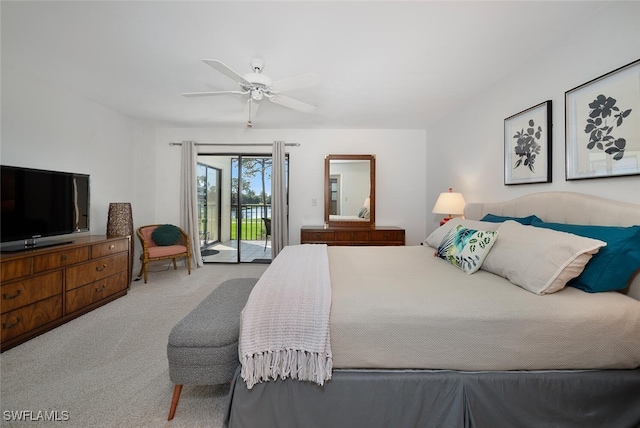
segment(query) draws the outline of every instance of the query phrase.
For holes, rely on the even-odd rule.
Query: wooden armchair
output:
[[[142,253],[140,257],[142,264],[140,272],[138,276],[144,275],[144,282],[147,283],[147,271],[148,263],[161,260],[172,259],[174,268],[177,271],[176,259],[185,257],[189,275],[191,264],[191,256],[190,237],[180,228],[176,226],[180,233],[179,240],[175,244],[169,245],[159,245],[152,239],[152,235],[155,229],[163,225],[158,224],[139,227],[136,231],[138,237],[142,245]]]

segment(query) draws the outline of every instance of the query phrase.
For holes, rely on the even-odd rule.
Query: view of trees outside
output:
[[[236,239],[236,223],[238,216],[238,209],[241,209],[242,217],[241,239],[250,240],[263,239],[266,232],[261,218],[271,218],[271,175],[272,159],[260,157],[244,157],[240,159],[232,159],[232,184],[231,195],[232,239]],[[238,203],[238,162],[241,162],[242,171],[240,207]]]
[[[242,157],[242,193],[241,202],[243,206],[250,205],[260,205],[252,209],[250,213],[245,213],[245,217],[249,214],[251,218],[255,217],[259,218],[266,217],[270,217],[271,191],[271,176],[272,158],[262,158]],[[238,159],[232,159],[232,183],[231,204],[237,206],[238,204],[238,197],[237,193],[238,185]]]

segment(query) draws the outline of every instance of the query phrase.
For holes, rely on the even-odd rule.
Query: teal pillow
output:
[[[151,237],[155,244],[159,246],[165,246],[174,245],[178,243],[181,235],[180,230],[176,226],[168,224],[164,224],[159,226],[152,232]]]
[[[436,255],[469,274],[476,272],[481,266],[496,240],[498,231],[480,231],[466,228],[461,224],[456,227],[451,229],[443,239],[437,250]]]
[[[489,222],[500,223],[508,220],[512,220],[517,222],[523,225],[531,225],[535,221],[542,222],[542,219],[534,215],[532,215],[525,217],[520,217],[500,216],[491,214],[487,214],[479,221],[485,221]]]
[[[625,289],[632,276],[640,267],[640,226],[623,227],[579,225],[555,223],[548,223],[540,221],[532,223],[532,226],[550,229],[601,240],[608,244],[604,247],[600,248],[599,252],[591,258],[581,275],[566,284],[591,293]]]

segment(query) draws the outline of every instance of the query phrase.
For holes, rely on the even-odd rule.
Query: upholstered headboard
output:
[[[493,203],[468,203],[465,208],[465,217],[469,219],[478,220],[488,213],[498,215],[523,217],[534,213],[544,221],[549,222],[592,225],[615,226],[625,226],[640,225],[640,205],[631,204],[585,194],[569,192],[542,192],[527,195],[509,201]]]
[[[568,192],[543,192],[526,195],[509,201],[493,203],[470,203],[466,205],[464,212],[466,219],[479,220],[488,213],[503,216],[525,217],[534,214],[546,222],[589,225],[616,226],[627,226],[640,225],[640,205],[627,203],[580,193]],[[640,301],[640,273],[637,273],[625,293]]]

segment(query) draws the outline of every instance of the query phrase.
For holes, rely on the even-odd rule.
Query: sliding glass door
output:
[[[211,169],[219,171],[216,185],[218,202],[215,206],[217,212],[208,216],[220,226],[215,240],[212,239],[213,235],[209,230],[209,222],[200,222],[202,242],[207,242],[207,247],[202,250],[204,262],[217,262],[236,263],[240,262],[269,263],[271,259],[270,225],[271,215],[271,184],[272,160],[270,155],[215,155],[198,155],[199,164],[207,165],[207,178]],[[199,170],[199,183],[205,179]],[[214,205],[207,203],[206,212]],[[286,174],[288,177],[288,155],[286,165]]]

